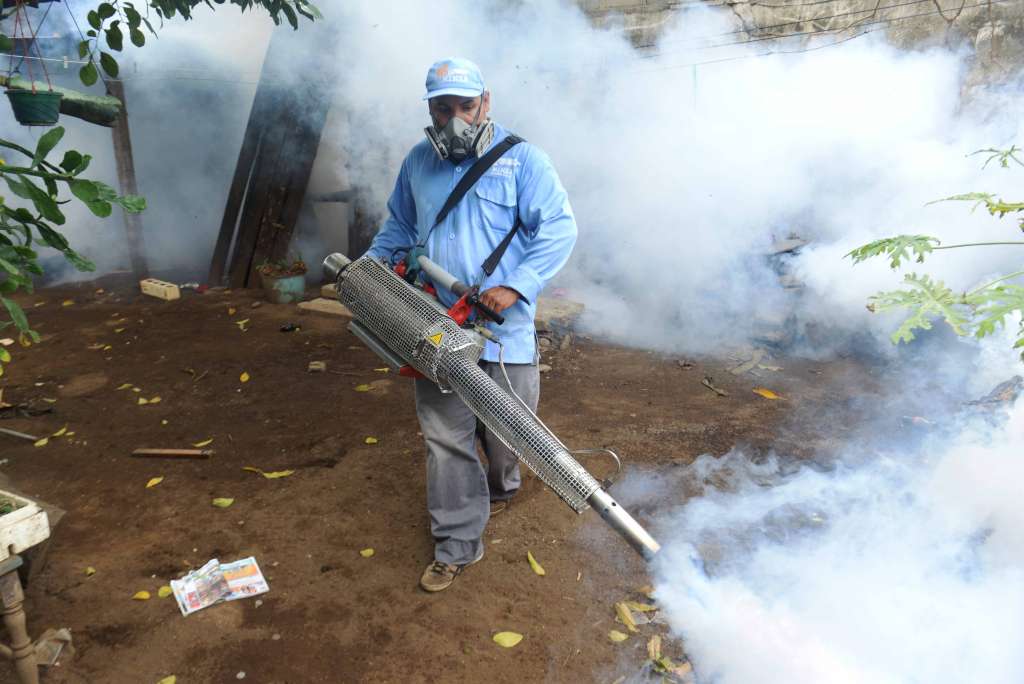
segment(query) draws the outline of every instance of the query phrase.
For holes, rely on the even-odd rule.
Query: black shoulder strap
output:
[[[515,224],[490,255],[482,264],[482,269],[488,277],[492,275],[510,243],[517,233],[522,224],[517,207]]]
[[[452,209],[456,206],[475,183],[504,153],[523,140],[514,134],[510,134],[494,146],[472,166],[455,187],[438,213],[432,228],[443,222]]]

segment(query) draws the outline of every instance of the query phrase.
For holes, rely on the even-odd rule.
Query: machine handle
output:
[[[505,318],[500,314],[481,302],[478,294],[474,294],[468,298],[469,303],[476,307],[481,313],[492,320],[499,325],[503,325]]]

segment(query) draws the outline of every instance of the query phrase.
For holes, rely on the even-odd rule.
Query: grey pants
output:
[[[416,410],[427,448],[427,501],[435,547],[435,560],[460,566],[479,557],[482,547],[481,537],[489,517],[489,502],[511,498],[519,488],[521,480],[517,457],[490,432],[478,424],[477,418],[456,394],[442,394],[435,383],[419,378],[415,382]],[[539,370],[536,364],[505,364],[512,385],[518,395],[535,411],[539,399]],[[481,368],[503,388],[508,388],[498,363],[481,362]],[[487,469],[481,462],[476,449],[478,433],[488,462]]]

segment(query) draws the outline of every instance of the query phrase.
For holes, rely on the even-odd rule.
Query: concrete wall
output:
[[[882,32],[891,43],[905,49],[920,49],[939,45],[972,50],[967,86],[1005,81],[1020,73],[1024,60],[1024,3],[1014,0],[1007,2],[989,2],[982,0],[840,0],[812,3],[808,0],[767,0],[763,3],[746,0],[704,2],[696,0],[578,0],[579,4],[597,24],[613,21],[621,22],[636,46],[650,46],[655,44],[660,33],[671,21],[685,20],[685,13],[699,6],[717,6],[730,13],[739,39],[785,37],[797,42],[819,44],[853,36],[863,32]]]

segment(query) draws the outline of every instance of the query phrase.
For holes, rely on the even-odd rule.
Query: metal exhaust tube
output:
[[[645,560],[650,561],[657,554],[661,547],[643,527],[604,490],[598,489],[589,497],[588,502],[600,516],[632,546]]]

